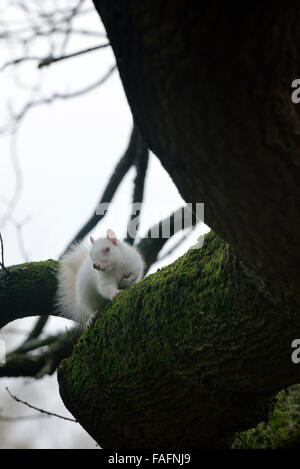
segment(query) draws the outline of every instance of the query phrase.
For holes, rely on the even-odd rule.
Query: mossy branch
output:
[[[263,418],[268,410],[273,393],[299,380],[299,370],[290,360],[292,339],[300,334],[300,319],[298,313],[268,293],[262,280],[249,270],[232,249],[215,234],[211,233],[206,237],[203,249],[193,249],[174,263],[134,285],[120,296],[99,315],[93,327],[84,334],[74,349],[72,357],[63,361],[58,370],[60,392],[66,406],[102,448],[169,448],[223,446],[229,442],[235,432],[252,426]]]
[[[26,263],[9,267],[9,275],[4,270],[0,271],[0,328],[13,320],[33,316],[54,315],[58,315],[58,311],[55,310],[53,301],[57,285],[57,276],[58,262],[53,260],[46,261]]]
[[[193,249],[174,263],[134,285],[100,313],[94,326],[82,336],[71,358],[63,362],[59,371],[60,391],[66,406],[102,447],[180,447],[221,446],[228,442],[234,433],[254,425],[264,417],[274,392],[299,381],[298,367],[291,363],[291,341],[300,335],[300,318],[291,301],[284,301],[269,294],[263,281],[244,264],[229,245],[225,243],[213,232],[206,236],[203,249]],[[10,266],[10,274],[0,271],[0,324],[4,325],[14,319],[35,315],[54,314],[53,303],[57,282],[57,261],[49,261]],[[59,362],[65,355],[65,344],[55,341],[45,355],[29,356],[11,356],[3,374],[39,376],[53,372]],[[70,340],[67,345],[69,355],[74,345]]]

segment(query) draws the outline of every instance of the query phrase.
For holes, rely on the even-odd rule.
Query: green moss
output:
[[[0,327],[15,319],[22,318],[27,316],[52,314],[53,310],[53,302],[55,295],[57,284],[57,278],[58,262],[53,260],[48,260],[41,262],[34,262],[26,263],[9,267],[10,274],[0,270],[0,302],[1,308],[0,323]]]
[[[237,449],[300,449],[300,385],[296,385],[288,389],[281,391],[276,398],[276,403],[272,412],[270,412],[268,421],[259,423],[256,427],[247,431],[236,434],[232,448]]]
[[[147,433],[146,443],[155,447],[163,441],[167,448],[174,440],[182,445],[190,444],[194,447],[199,447],[199,441],[211,441],[213,433],[220,420],[229,421],[234,435],[243,417],[244,395],[235,396],[236,417],[230,415],[232,395],[238,375],[246,384],[257,361],[253,357],[253,350],[247,348],[249,341],[248,333],[251,327],[255,330],[255,341],[264,325],[261,312],[273,312],[273,307],[241,267],[241,263],[230,247],[211,231],[205,238],[204,246],[200,249],[192,249],[171,265],[162,269],[126,290],[99,313],[93,326],[84,333],[75,347],[71,357],[63,361],[58,370],[60,393],[67,407],[101,446],[114,445],[121,447],[140,447],[143,433]],[[245,335],[239,327],[239,322],[249,321]],[[252,407],[257,408],[256,395],[249,397]],[[200,420],[205,433],[197,434]],[[258,306],[254,300],[258,295],[259,299]],[[223,395],[224,385],[228,393]],[[257,419],[256,409],[253,416]]]
[[[121,381],[128,386],[136,386],[136,380],[139,375],[157,376],[161,374],[174,373],[174,365],[182,351],[186,354],[192,354],[195,347],[198,354],[198,344],[205,341],[206,328],[205,324],[201,327],[200,323],[205,310],[211,310],[215,304],[222,310],[224,306],[224,297],[213,290],[222,269],[224,243],[213,233],[206,236],[210,242],[205,242],[203,248],[192,250],[172,264],[134,285],[115,299],[113,303],[100,312],[93,327],[85,332],[74,349],[72,357],[62,363],[59,371],[66,381],[65,389],[71,389],[76,402],[82,400],[82,391],[87,375],[87,370],[92,369],[97,362],[97,371],[92,371],[89,383],[97,382],[101,388],[112,387]],[[208,263],[213,249],[216,253],[214,260]],[[178,376],[182,371],[183,363],[178,362]],[[192,293],[190,287],[191,281],[195,284]]]

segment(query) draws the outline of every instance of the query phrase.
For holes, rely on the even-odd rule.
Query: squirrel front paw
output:
[[[87,321],[86,321],[85,325],[85,329],[87,329],[91,327],[94,323],[96,318],[96,313],[94,313],[94,315],[93,313]]]
[[[116,290],[112,295],[111,299],[113,299],[120,294],[123,290]]]

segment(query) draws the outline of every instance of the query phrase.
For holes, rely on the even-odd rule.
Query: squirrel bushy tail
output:
[[[82,244],[74,243],[60,261],[60,266],[58,274],[58,285],[56,301],[56,305],[60,312],[61,316],[72,319],[76,310],[76,281],[78,270],[88,255],[88,248]]]

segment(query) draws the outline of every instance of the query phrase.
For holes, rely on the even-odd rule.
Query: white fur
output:
[[[83,325],[90,324],[96,313],[100,309],[103,302],[103,298],[112,300],[119,292],[118,287],[126,287],[136,282],[142,278],[144,267],[144,263],[141,256],[135,248],[110,236],[111,229],[108,232],[108,238],[95,241],[91,237],[92,245],[90,250],[82,244],[75,244],[70,249],[63,257],[60,262],[58,277],[57,304],[62,315],[82,324]],[[98,268],[93,268],[94,264]],[[97,270],[101,267],[102,270]]]

